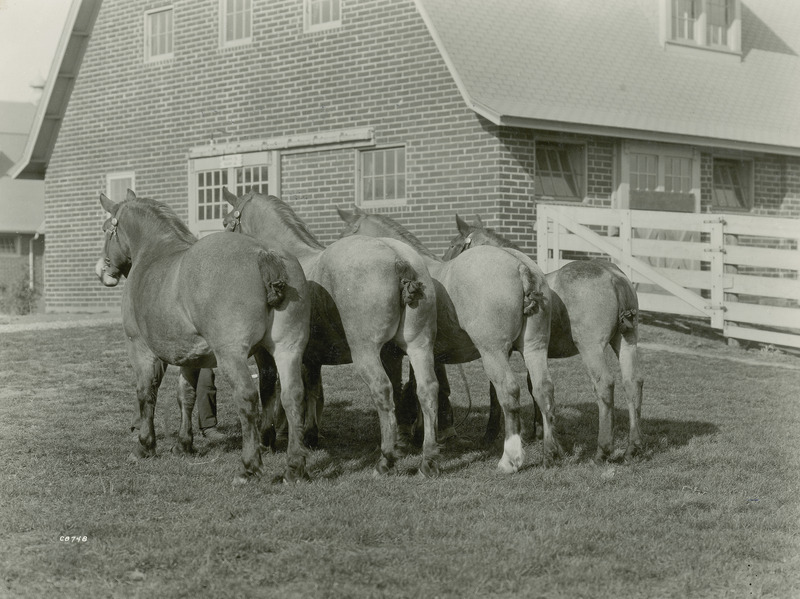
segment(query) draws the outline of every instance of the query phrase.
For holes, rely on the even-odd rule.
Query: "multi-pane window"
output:
[[[749,173],[751,167],[750,163],[731,160],[714,159],[713,174],[712,206],[718,209],[727,210],[731,209],[738,210],[747,209],[751,206],[750,180]]]
[[[622,183],[628,183],[621,196],[621,206],[633,209],[639,209],[692,212],[699,208],[699,188],[700,184],[699,159],[691,148],[662,144],[630,143],[624,147],[622,166]]]
[[[268,152],[254,152],[245,154],[229,155],[195,159],[192,164],[191,175],[191,197],[189,221],[190,230],[200,235],[222,229],[222,220],[231,208],[223,196],[223,187],[240,196],[252,190],[265,194],[276,193],[270,186],[270,170],[272,161]]]
[[[171,6],[150,11],[145,13],[145,49],[145,61],[154,61],[173,58],[173,10]]]
[[[629,158],[630,188],[633,191],[655,191],[658,185],[658,155],[651,154],[631,153]]]
[[[306,31],[316,31],[341,26],[340,0],[304,0],[304,22]]]
[[[583,196],[583,178],[585,157],[584,146],[577,144],[546,142],[537,142],[535,153],[535,171],[534,175],[536,194],[537,198],[563,200],[581,200]]]
[[[740,35],[741,29],[740,0],[669,0],[669,34],[667,39],[699,46],[730,50],[738,52],[741,48]]]
[[[692,159],[680,157],[664,156],[664,191],[672,193],[690,193],[692,188]]]
[[[360,189],[359,197],[361,205],[399,204],[405,202],[406,190],[405,147],[363,151],[359,153]]]
[[[15,256],[19,254],[19,248],[16,235],[0,235],[0,255],[9,256]]]
[[[239,45],[252,41],[252,4],[251,0],[220,0],[221,44],[223,46]]]

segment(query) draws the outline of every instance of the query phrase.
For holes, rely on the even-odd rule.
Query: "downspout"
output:
[[[32,292],[35,288],[34,281],[34,251],[33,246],[35,241],[39,239],[41,233],[36,232],[34,236],[29,241],[29,288]]]

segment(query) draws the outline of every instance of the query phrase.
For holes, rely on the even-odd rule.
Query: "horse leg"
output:
[[[489,410],[489,414],[486,431],[482,442],[487,446],[493,443],[500,431],[502,414],[502,409],[498,400],[497,393],[494,386],[490,381],[489,391],[490,403]]]
[[[613,451],[614,405],[614,376],[610,371],[604,353],[604,346],[600,344],[593,344],[589,346],[579,347],[580,353],[589,373],[593,386],[599,410],[598,433],[598,445],[594,459],[595,463],[603,463]]]
[[[434,371],[438,384],[438,394],[437,398],[438,412],[438,420],[437,437],[439,444],[458,436],[454,424],[453,408],[450,402],[450,396],[451,390],[445,365],[441,363],[434,363]]]
[[[528,373],[526,377],[528,391],[534,399],[533,406],[534,404],[534,418],[533,425],[534,429],[533,432],[534,436],[537,440],[541,440],[543,437],[543,418],[541,410],[538,403],[535,399],[533,388],[533,385],[530,373]]]
[[[321,375],[321,364],[313,364],[307,365],[306,370],[305,386],[306,392],[304,424],[302,439],[305,446],[312,449],[318,447],[319,441],[322,413],[324,405],[324,393]]]
[[[547,348],[532,348],[526,345],[522,352],[530,380],[531,394],[539,411],[541,418],[544,464],[549,465],[554,457],[563,455],[563,451],[555,435],[554,427],[555,411],[554,389],[547,362]]]
[[[246,482],[254,477],[260,475],[262,466],[260,450],[259,433],[258,391],[253,381],[248,367],[245,353],[225,353],[217,352],[218,368],[230,379],[233,389],[233,395],[238,411],[242,432],[242,464],[243,468],[239,475],[234,479],[234,483]]]
[[[439,474],[437,459],[439,452],[436,438],[438,414],[438,394],[439,386],[436,375],[433,361],[432,342],[419,340],[419,338],[405,347],[411,366],[415,371],[417,395],[423,418],[424,435],[423,440],[423,452],[420,472],[425,476],[435,476]]]
[[[643,445],[640,427],[643,381],[639,371],[639,367],[637,347],[637,329],[630,329],[616,336],[612,341],[612,347],[619,360],[629,413],[629,420],[630,424],[628,442],[625,454],[625,461],[631,460],[641,450]]]
[[[397,454],[397,423],[392,396],[392,385],[380,360],[379,353],[379,348],[370,349],[366,348],[354,348],[351,344],[351,353],[354,366],[368,388],[378,413],[381,433],[381,457],[375,469],[378,474],[387,474],[393,472]]]
[[[502,457],[498,464],[498,470],[503,473],[516,473],[524,462],[524,450],[522,446],[521,432],[522,428],[521,423],[520,388],[505,354],[500,351],[491,352],[487,351],[481,351],[484,370],[497,392],[497,397],[504,415],[505,432],[504,449]]]
[[[297,351],[293,348],[283,348],[278,344],[274,356],[276,366],[281,383],[280,401],[285,412],[288,425],[287,467],[284,480],[288,482],[293,482],[307,477],[305,470],[307,451],[303,444],[303,422],[305,402],[304,389],[302,374],[302,352]],[[321,377],[317,376],[318,382],[321,389]],[[321,366],[316,372],[321,372]]]
[[[136,375],[136,391],[139,409],[139,432],[138,443],[134,451],[130,454],[129,459],[136,460],[141,458],[154,457],[156,453],[156,443],[154,425],[154,415],[158,391],[167,366],[165,362],[160,360],[141,344],[134,342],[129,343],[128,349],[130,360]]]
[[[413,428],[417,410],[417,405],[413,369],[410,372],[410,379],[405,389],[402,382],[402,364],[403,354],[394,344],[386,343],[381,350],[381,361],[392,386],[392,394],[396,419],[398,424],[398,449],[404,453],[411,446],[413,438]]]
[[[173,454],[190,454],[194,452],[193,445],[192,414],[196,400],[196,391],[200,370],[201,369],[182,367],[179,374],[177,399],[181,413],[181,421],[178,436],[178,443],[172,449]]]
[[[277,369],[272,355],[265,349],[259,348],[254,354],[259,373],[259,393],[262,409],[260,428],[261,444],[270,451],[275,451],[276,445],[278,415],[277,410],[279,392],[277,386]]]

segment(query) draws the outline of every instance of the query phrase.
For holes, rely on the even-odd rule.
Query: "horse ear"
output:
[[[126,197],[126,201],[132,201],[137,199],[137,198],[134,192],[129,188],[127,190]]]
[[[358,215],[353,211],[345,210],[341,208],[337,207],[336,209],[341,220],[348,224],[352,224],[358,220]]]
[[[484,228],[484,224],[482,220],[479,215],[475,214],[474,213],[473,226],[476,227]]]
[[[456,213],[456,225],[459,232],[464,236],[468,236],[470,232],[470,225],[465,221]]]
[[[100,202],[104,210],[110,214],[115,215],[119,207],[119,204],[115,203],[111,200],[102,192],[100,195]]]
[[[223,196],[225,200],[235,208],[238,202],[238,197],[234,194],[230,192],[227,188],[223,186]]]

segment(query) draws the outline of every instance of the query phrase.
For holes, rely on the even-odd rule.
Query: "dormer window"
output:
[[[669,43],[699,47],[737,53],[741,52],[741,7],[740,0],[663,0],[666,8],[663,20],[664,40]]]

